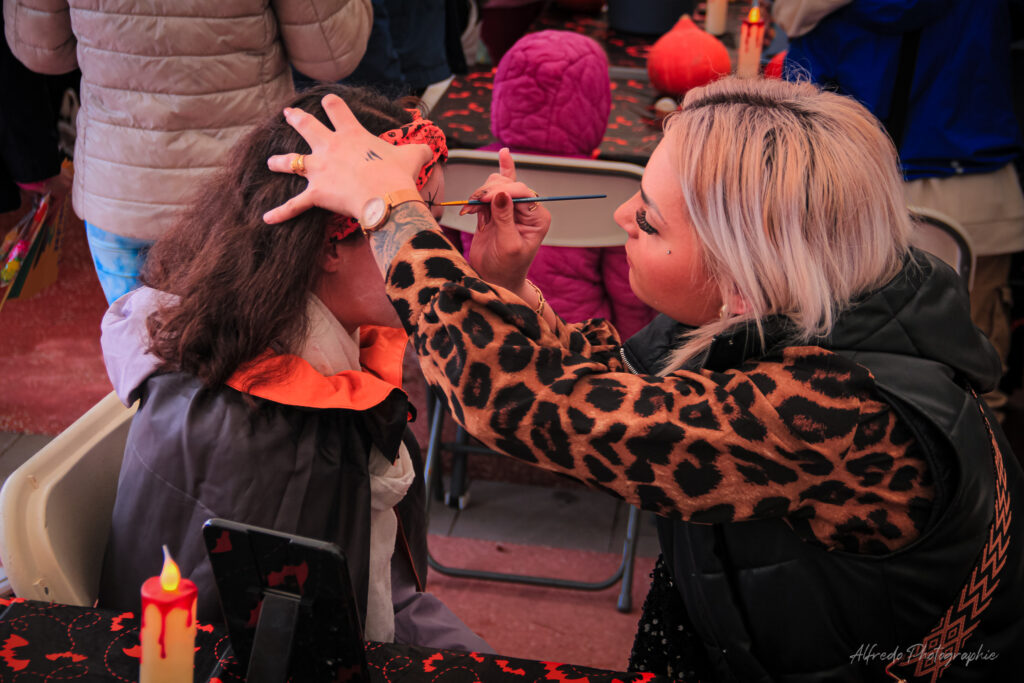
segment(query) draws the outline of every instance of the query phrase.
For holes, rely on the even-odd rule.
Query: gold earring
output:
[[[719,319],[725,319],[729,313],[728,309],[727,304],[723,304],[720,309],[719,314]]]

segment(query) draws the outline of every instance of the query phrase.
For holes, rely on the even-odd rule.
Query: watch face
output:
[[[377,227],[383,220],[386,214],[387,206],[383,197],[374,197],[367,201],[363,208],[362,223],[364,229],[371,229]]]

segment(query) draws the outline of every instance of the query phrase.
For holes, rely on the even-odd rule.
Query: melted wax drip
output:
[[[158,641],[161,651],[160,659],[166,659],[166,621],[171,610],[180,608],[186,610],[186,628],[190,628],[192,624],[192,603],[195,598],[195,591],[189,591],[172,597],[162,596],[160,600],[154,600],[150,603],[158,608],[161,614],[161,625],[158,637]],[[143,610],[143,629],[145,627],[146,612],[149,610]]]

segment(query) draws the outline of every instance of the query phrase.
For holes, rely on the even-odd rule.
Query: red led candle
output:
[[[737,62],[737,76],[747,78],[758,76],[765,32],[765,23],[761,15],[759,7],[755,5],[751,9],[746,19],[742,22]]]
[[[142,608],[140,683],[176,683],[193,681],[197,590],[195,584],[190,580],[181,578],[180,571],[164,546],[164,564],[160,575],[146,580],[141,588]]]

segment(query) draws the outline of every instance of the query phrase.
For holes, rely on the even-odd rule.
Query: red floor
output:
[[[0,394],[0,431],[56,435],[112,390],[102,360],[100,346],[100,322],[107,305],[91,262],[82,222],[72,215],[64,229],[62,254],[58,280],[35,297],[7,301],[0,311]]]
[[[428,589],[437,595],[472,628],[499,652],[510,656],[568,663],[617,670],[625,669],[654,560],[650,558],[637,558],[633,588],[633,611],[625,614],[616,610],[619,585],[597,592],[556,589],[449,577],[432,571],[428,579]],[[620,563],[619,555],[436,536],[430,536],[431,550],[442,563],[510,573],[531,573],[579,580],[598,581],[610,575]]]

